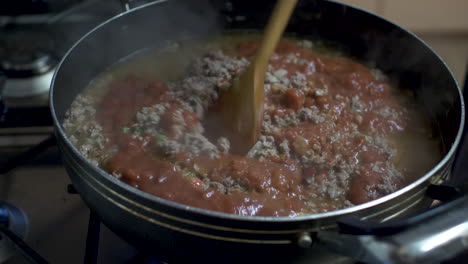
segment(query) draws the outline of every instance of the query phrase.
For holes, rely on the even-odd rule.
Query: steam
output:
[[[51,30],[54,34],[54,38],[57,43],[55,53],[58,58],[61,58],[72,46],[76,42],[84,35],[95,27],[123,11],[118,1],[86,0],[69,8],[67,8],[51,17],[50,17],[44,22]]]
[[[202,39],[215,36],[220,33],[221,29],[217,10],[211,4],[209,0],[186,1],[176,0],[160,1],[133,10],[103,24],[81,40],[75,48],[68,55],[57,76],[55,98],[61,98],[57,110],[59,117],[63,117],[66,110],[77,95],[86,88],[91,81],[117,62],[138,51],[151,47],[162,48],[170,43],[194,39]],[[63,43],[65,42],[70,45],[59,45],[67,48],[59,52],[64,54],[71,45],[98,23],[102,22],[110,17],[123,11],[121,2],[117,0],[111,1],[97,1],[90,0],[94,4],[79,11],[77,15],[64,16],[78,19],[83,16],[88,19],[89,23],[61,23],[56,23],[57,28],[56,32],[63,32],[56,37]]]
[[[450,71],[444,63],[429,46],[427,46],[415,36],[408,33],[395,26],[392,31],[386,34],[369,34],[364,37],[366,43],[369,49],[365,56],[368,61],[375,62],[377,67],[381,69],[388,74],[397,87],[410,90],[414,92],[417,105],[419,110],[423,111],[425,115],[430,121],[433,127],[433,135],[437,137],[442,137],[443,151],[447,152],[454,140],[459,127],[458,127],[461,110],[459,98],[456,83]]]

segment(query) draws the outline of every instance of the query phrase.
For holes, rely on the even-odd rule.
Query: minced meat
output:
[[[265,111],[260,139],[245,157],[229,154],[231,143],[228,139],[213,132],[219,124],[210,123],[204,117],[215,108],[221,94],[246,67],[258,43],[254,41],[243,41],[228,49],[219,48],[194,56],[186,68],[183,78],[167,81],[151,80],[130,75],[115,79],[107,84],[107,93],[98,101],[82,95],[78,96],[68,112],[64,127],[73,142],[86,158],[101,166],[111,174],[134,187],[163,198],[201,208],[242,215],[290,216],[330,211],[366,202],[393,192],[405,184],[405,176],[394,161],[399,152],[392,138],[404,133],[411,122],[408,111],[395,96],[383,73],[341,56],[322,55],[313,51],[313,43],[309,41],[283,41],[270,61],[265,77]]]

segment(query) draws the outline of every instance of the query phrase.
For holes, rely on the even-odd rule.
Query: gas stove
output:
[[[0,263],[15,264],[29,262],[38,263],[160,263],[157,259],[143,254],[107,229],[87,207],[76,193],[61,163],[55,141],[52,135],[53,129],[48,103],[48,90],[55,70],[60,59],[76,40],[93,27],[110,17],[122,11],[121,1],[78,0],[46,1],[21,0],[7,2],[11,3],[0,10],[0,89],[1,93],[0,112]],[[322,258],[314,255],[314,260],[326,263],[356,263],[356,261],[330,253]],[[465,169],[462,161],[468,159],[468,142],[462,145],[455,167],[456,174],[461,175]],[[446,263],[457,263],[462,257]],[[456,184],[467,184],[465,179]]]

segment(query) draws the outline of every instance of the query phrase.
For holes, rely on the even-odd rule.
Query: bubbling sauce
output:
[[[96,78],[72,104],[63,125],[71,140],[85,157],[116,177],[133,187],[161,198],[196,207],[233,214],[256,216],[293,216],[331,211],[367,202],[395,191],[420,177],[440,159],[439,144],[431,132],[429,123],[417,108],[410,93],[394,88],[382,73],[344,55],[309,41],[287,39],[280,43],[270,61],[264,84],[266,94],[264,120],[260,140],[246,156],[232,155],[230,151],[236,143],[224,138],[215,116],[220,92],[229,88],[231,81],[246,68],[258,45],[257,39],[227,37],[224,40],[194,47],[181,45],[162,52],[148,51],[120,63]]]

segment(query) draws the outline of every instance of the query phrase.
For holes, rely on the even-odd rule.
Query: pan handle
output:
[[[339,222],[340,232],[325,231],[317,233],[317,245],[339,254],[348,256],[366,263],[437,263],[454,258],[467,250],[468,246],[468,196],[465,196],[433,209],[422,215],[417,216],[413,221],[412,225],[405,228],[391,222],[380,226],[380,230],[372,228],[373,224],[368,222],[363,222],[353,217],[344,218]]]

